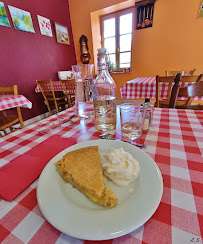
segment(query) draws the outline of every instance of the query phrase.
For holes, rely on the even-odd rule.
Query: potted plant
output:
[[[108,69],[109,73],[112,73],[115,69],[116,67],[115,63],[110,60],[108,62]]]

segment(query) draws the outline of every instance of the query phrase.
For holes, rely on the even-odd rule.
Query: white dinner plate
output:
[[[157,165],[150,156],[140,149],[132,145],[120,141],[106,140],[94,140],[77,144],[64,150],[55,156],[46,166],[40,176],[37,191],[37,198],[40,209],[46,219],[57,229],[64,233],[77,238],[88,240],[103,240],[116,238],[131,232],[145,223],[153,215],[160,203],[163,191],[163,181],[161,173]],[[108,179],[107,184],[114,192],[119,201],[118,205],[111,209],[103,207],[91,201],[70,184],[65,184],[55,168],[54,163],[63,157],[65,153],[81,148],[95,145],[99,147],[99,151],[101,155],[108,154],[111,148],[122,148],[126,151],[132,154],[133,157],[138,160],[140,167],[140,175],[136,182],[131,183],[128,187],[121,187],[117,186]]]

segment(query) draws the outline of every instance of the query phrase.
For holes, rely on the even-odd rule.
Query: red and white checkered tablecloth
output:
[[[153,124],[149,132],[143,134],[138,141],[147,144],[147,147],[143,150],[153,158],[159,167],[163,176],[164,186],[163,196],[159,207],[150,220],[138,229],[122,237],[111,240],[97,242],[105,244],[137,243],[167,244],[172,243],[177,244],[202,243],[203,231],[203,111],[198,111],[154,108]],[[7,202],[0,199],[0,242],[5,243],[14,244],[27,243],[31,244],[54,243],[60,244],[71,243],[98,243],[73,238],[60,232],[47,222],[40,211],[36,197],[36,190],[38,179],[26,189],[12,202]],[[37,134],[41,124],[38,122],[7,136],[0,138],[0,165],[3,166],[19,156],[30,150],[43,141],[55,134],[66,138],[70,137],[74,138],[79,142],[88,140],[97,139],[100,133],[95,130],[94,122],[90,119],[81,119],[74,117],[73,119],[74,123],[68,127],[57,127],[51,134]],[[74,107],[68,110],[59,114],[69,116],[74,113]],[[120,126],[118,122],[116,137],[121,138]],[[57,118],[55,114],[47,119],[56,122]]]
[[[139,77],[129,81],[120,88],[121,96],[122,99],[131,99],[150,98],[156,98],[156,77]],[[163,99],[167,99],[168,91],[168,83],[160,83],[160,98]],[[194,97],[193,100],[203,100],[203,98],[199,97]],[[185,85],[186,86],[187,86],[193,83],[186,82]],[[179,99],[184,100],[184,96]]]
[[[3,110],[4,110],[16,107],[18,106],[27,108],[31,109],[32,108],[32,104],[27,98],[22,95],[0,95],[0,111]]]
[[[52,82],[54,91],[63,91],[64,89],[62,83],[59,81],[54,81]],[[37,93],[41,92],[38,86],[36,86],[35,91]],[[51,91],[51,88],[49,84],[48,83],[48,87],[50,90],[48,91]]]

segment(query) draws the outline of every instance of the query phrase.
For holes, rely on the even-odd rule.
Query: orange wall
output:
[[[141,30],[135,30],[133,40],[132,67],[132,73],[127,74],[111,74],[117,85],[118,91],[118,98],[120,98],[120,87],[128,81],[136,77],[143,76],[165,75],[165,70],[184,70],[196,68],[196,74],[197,74],[203,71],[203,50],[202,46],[203,40],[203,19],[197,19],[201,0],[157,0],[155,4],[153,27]],[[90,0],[86,1],[78,0],[69,0],[71,20],[76,54],[77,62],[81,64],[80,57],[79,37],[83,34],[88,37],[88,42],[91,58],[90,63],[94,63],[93,52],[95,48],[95,37],[99,41],[99,30],[96,26],[97,19],[97,14],[102,13],[103,9],[107,12],[112,11],[108,7],[112,5],[118,9],[123,5],[127,7],[135,5],[133,0],[128,1],[114,0],[109,1],[99,0]],[[91,25],[95,28],[93,34]]]

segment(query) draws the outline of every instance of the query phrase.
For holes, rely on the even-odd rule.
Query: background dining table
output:
[[[54,81],[52,82],[54,91],[64,91],[64,88],[61,82],[62,81]],[[35,89],[36,94],[37,93],[41,92],[39,86],[37,85]],[[48,83],[48,88],[51,93],[51,88],[49,84]]]
[[[145,133],[136,141],[147,144],[147,147],[142,149],[156,162],[162,174],[164,187],[163,194],[159,207],[153,215],[143,226],[124,236],[115,239],[97,242],[106,244],[133,243],[157,243],[155,244],[172,243],[176,244],[185,243],[202,243],[203,231],[203,122],[203,111],[167,109],[155,108],[154,110],[153,123],[149,131]],[[38,179],[36,174],[36,179],[16,197],[11,201],[0,199],[0,243],[18,244],[23,243],[35,243],[39,244],[44,243],[55,243],[59,244],[72,243],[76,244],[83,243],[98,243],[74,238],[63,233],[56,229],[45,219],[40,210],[37,201],[36,195]],[[93,118],[81,119],[76,116],[72,118],[73,123],[69,126],[55,126],[53,130],[48,133],[39,133],[43,126],[42,122],[38,122],[13,133],[0,139],[0,176],[5,167],[15,162],[17,168],[17,159],[19,164],[28,152],[30,159],[26,163],[27,167],[36,156],[36,160],[44,157],[45,142],[54,141],[53,152],[50,148],[49,153],[55,154],[59,143],[55,138],[63,141],[63,146],[68,147],[70,140],[75,140],[76,143],[97,139],[101,133],[96,130]],[[43,120],[51,125],[58,124],[59,117],[56,114]],[[74,107],[59,113],[59,115],[68,118],[75,113]],[[121,139],[121,134],[119,113],[117,113],[117,128],[115,136],[117,139]],[[0,191],[3,190],[0,183]],[[50,159],[46,158],[47,163]],[[13,179],[10,177],[11,184]],[[23,175],[26,176],[25,170]]]
[[[0,95],[0,111],[16,107],[18,107],[18,106],[31,109],[32,108],[32,104],[25,96],[21,95]]]
[[[156,77],[139,77],[129,81],[126,83],[120,88],[121,96],[122,99],[141,99],[148,98],[155,99],[156,97]],[[164,82],[160,83],[160,98],[163,99],[167,99],[168,93],[168,83],[162,83]],[[194,97],[193,100],[203,100],[203,97]],[[185,86],[192,84],[193,83],[187,82],[186,81]],[[186,99],[182,97],[181,99],[183,100]]]

